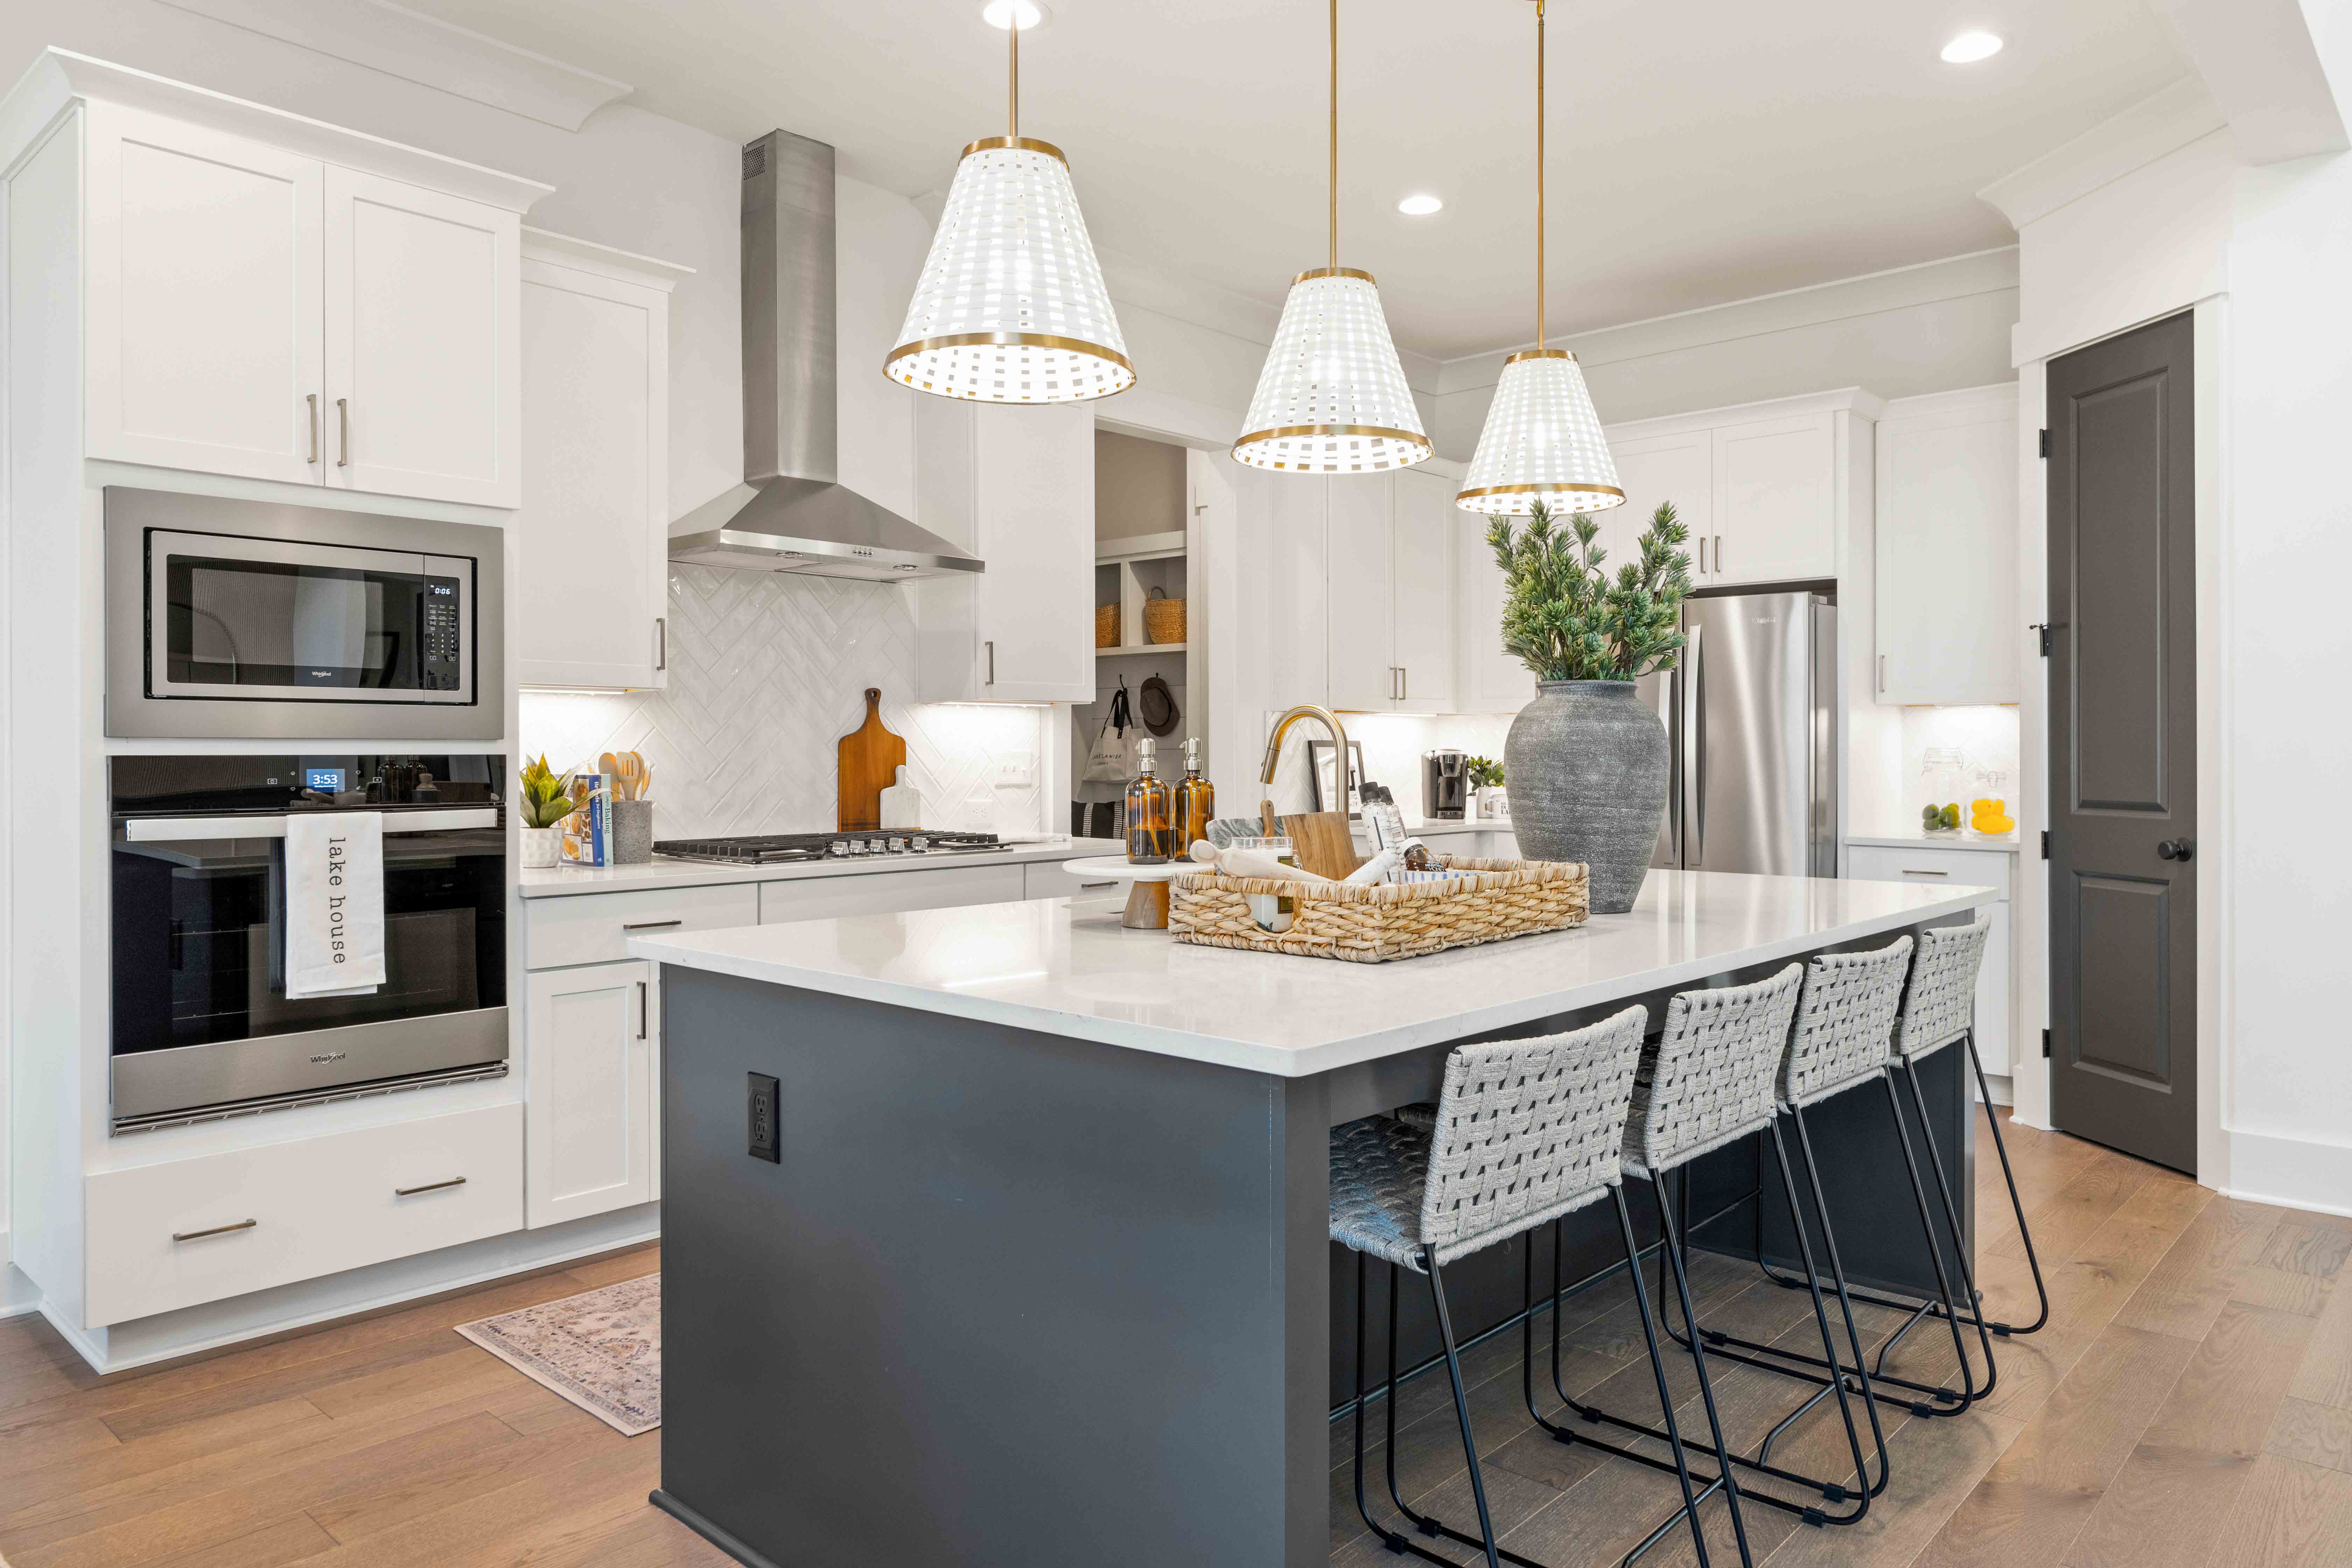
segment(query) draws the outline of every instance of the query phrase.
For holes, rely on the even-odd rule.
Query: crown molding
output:
[[[575,132],[593,111],[633,92],[631,86],[381,0],[160,0],[164,5]]]
[[[2230,125],[2239,157],[2257,165],[2352,149],[2342,115],[2327,80],[2303,5],[2293,0],[2151,0],[2150,7],[2170,31],[2184,58],[2193,62],[2204,85]]]
[[[2000,211],[2017,230],[2063,206],[2230,124],[2200,77],[2187,76],[1980,190],[1977,195]]]
[[[43,51],[0,102],[0,169],[7,166],[73,102],[93,100],[137,109],[252,139],[340,166],[425,187],[518,213],[525,212],[554,186],[52,47]]]
[[[694,275],[695,268],[525,225],[520,228],[522,258],[617,280],[654,287],[669,293],[681,279]]]

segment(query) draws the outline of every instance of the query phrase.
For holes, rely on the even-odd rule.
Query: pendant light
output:
[[[1623,503],[1625,497],[1574,353],[1545,346],[1545,127],[1544,0],[1537,0],[1537,347],[1512,354],[1506,361],[1484,428],[1456,503],[1463,510],[1489,514],[1526,515],[1539,501],[1550,511],[1596,511]]]
[[[919,391],[971,401],[1028,404],[1082,401],[1121,393],[1136,379],[1061,149],[1018,134],[1018,38],[1023,6],[1011,5],[1008,133],[971,142],[964,149],[898,340],[883,364],[887,376]]]
[[[1296,276],[1233,457],[1254,468],[1301,474],[1341,474],[1402,468],[1425,460],[1433,452],[1398,359],[1371,273],[1338,265],[1338,0],[1329,0],[1330,64],[1328,266]]]

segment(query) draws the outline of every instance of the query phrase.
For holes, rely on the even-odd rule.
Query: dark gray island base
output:
[[[1328,1131],[1335,1124],[1436,1093],[1446,1041],[1294,1077],[866,997],[709,971],[646,942],[642,955],[664,959],[664,1447],[658,1504],[750,1565],[1320,1568],[1329,1555],[1329,1412],[1351,1394],[1354,1268],[1328,1240]],[[1881,1091],[1866,1089],[1808,1112],[1851,1276],[1916,1296],[1936,1289]],[[1696,1234],[1698,1246],[1743,1255],[1792,1256],[1778,1188],[1757,1215],[1752,1149],[1736,1144],[1696,1168],[1691,1215],[1730,1211]],[[1516,1244],[1448,1270],[1457,1331],[1473,1335],[1519,1310],[1521,1263]],[[1952,1048],[1925,1068],[1932,1128],[1956,1195],[1973,1193],[1965,1052]],[[1605,1205],[1569,1216],[1564,1279],[1622,1258]],[[1563,1029],[1644,999],[1657,1018],[1675,984],[1464,1038]],[[747,1078],[778,1079],[775,1161],[748,1152]],[[1413,1280],[1400,1324],[1407,1365],[1436,1348],[1425,1287]],[[1882,945],[1907,925],[1882,922],[1868,935],[1809,943],[1809,952]],[[1649,1240],[1657,1215],[1648,1184],[1631,1180],[1627,1195]],[[1374,1269],[1369,1331],[1379,1363],[1386,1294]],[[1782,955],[1717,973],[1728,984],[1777,971]],[[1312,961],[1219,954],[1235,964],[1353,968]],[[1549,1278],[1549,1230],[1535,1234],[1539,1279]],[[1915,923],[1965,920],[1950,899]]]

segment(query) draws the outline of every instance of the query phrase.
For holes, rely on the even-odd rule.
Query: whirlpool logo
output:
[[[343,1051],[336,1051],[310,1056],[308,1059],[312,1065],[325,1065],[346,1059],[348,1053]]]

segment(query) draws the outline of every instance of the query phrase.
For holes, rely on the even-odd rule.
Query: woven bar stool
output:
[[[1979,916],[1970,924],[1938,928],[1922,933],[1895,1029],[1892,1065],[1908,1081],[1958,1252],[1965,1265],[1956,1204],[1945,1178],[1916,1068],[1920,1061],[1955,1042],[1964,1042],[2003,1173],[2037,1294],[2039,1310],[2033,1322],[2021,1326],[1983,1319],[1981,1297],[1968,1277],[1969,1322],[2000,1337],[2037,1332],[2049,1319],[2049,1297],[1974,1037],[1974,995],[1991,924],[1990,916]],[[1927,1316],[1943,1316],[1940,1302],[1911,1303],[1858,1291],[1854,1299],[1910,1312],[1912,1316],[1881,1350],[1881,1355]]]
[[[1865,1393],[1874,1431],[1878,1429],[1875,1404],[1884,1403],[1924,1417],[1958,1415],[1992,1390],[1990,1337],[1982,1334],[1988,1380],[1978,1387],[1961,1331],[1958,1309],[1890,1068],[1893,1038],[1915,946],[1907,936],[1873,952],[1819,955],[1811,960],[1777,1089],[1780,1110],[1794,1124],[1854,1360],[1850,1369],[1832,1352],[1819,1358],[1703,1329],[1699,1333],[1727,1358],[1816,1384],[1823,1391],[1789,1419],[1853,1378]],[[1895,1376],[1884,1372],[1885,1355],[1909,1323],[1880,1345],[1875,1367],[1865,1372],[1850,1290],[1839,1264],[1832,1225],[1804,1115],[1806,1109],[1874,1080],[1885,1089],[1961,1375],[1961,1390]],[[1766,1274],[1788,1289],[1807,1288],[1820,1300],[1820,1275],[1806,1249],[1803,1276],[1792,1279],[1765,1267]],[[1877,1433],[1881,1474],[1873,1492],[1884,1489],[1888,1464],[1883,1432]],[[1801,1240],[1805,1222],[1791,1193],[1792,1219]],[[1927,1398],[1908,1397],[1872,1384],[1886,1384]],[[1956,1252],[1966,1265],[1956,1224],[1952,1226]],[[1909,1312],[1917,1303],[1889,1303]]]
[[[1785,1195],[1797,1209],[1795,1184],[1776,1121],[1776,1074],[1781,1069],[1804,982],[1805,971],[1793,963],[1761,984],[1679,993],[1670,1004],[1666,1026],[1644,1067],[1628,1136],[1627,1168],[1652,1176],[1665,1237],[1664,1266],[1671,1265],[1685,1323],[1695,1315],[1683,1259],[1688,1236],[1676,1234],[1666,1190],[1668,1177],[1703,1154],[1755,1133],[1769,1132],[1778,1152]],[[1840,1379],[1824,1389],[1837,1394],[1854,1467],[1856,1487],[1810,1477],[1770,1465],[1768,1447],[1753,1458],[1727,1452],[1728,1466],[1795,1486],[1835,1501],[1853,1500],[1852,1510],[1832,1516],[1809,1500],[1792,1500],[1750,1486],[1738,1490],[1740,1500],[1773,1507],[1817,1525],[1853,1523],[1866,1514],[1872,1494],[1863,1444]],[[1584,1422],[1608,1425],[1663,1441],[1671,1436],[1569,1397],[1559,1382],[1555,1343],[1555,1392]],[[1545,1422],[1558,1440],[1587,1443],[1654,1468],[1658,1461]],[[1826,1305],[1815,1292],[1816,1318],[1825,1352],[1833,1346]],[[1711,1335],[1675,1336],[1695,1356]],[[1798,1237],[1810,1267],[1811,1246],[1801,1227]],[[1675,1522],[1671,1517],[1652,1533],[1654,1542]],[[1884,1444],[1879,1487],[1884,1485]]]
[[[1330,1237],[1356,1252],[1356,1383],[1354,1487],[1359,1512],[1389,1550],[1454,1568],[1453,1562],[1374,1519],[1364,1492],[1363,1433],[1366,1257],[1386,1259],[1390,1283],[1387,1479],[1392,1503],[1425,1539],[1443,1537],[1483,1552],[1489,1568],[1507,1561],[1528,1568],[1545,1566],[1498,1547],[1486,1500],[1443,1280],[1443,1267],[1606,1198],[1613,1199],[1637,1293],[1641,1289],[1638,1252],[1621,1186],[1620,1160],[1646,1013],[1636,1006],[1583,1029],[1559,1036],[1460,1047],[1451,1053],[1432,1129],[1375,1115],[1332,1131]],[[1395,1474],[1396,1333],[1400,1267],[1426,1274],[1429,1280],[1478,1519],[1475,1536],[1408,1507],[1400,1495]],[[1709,1563],[1696,1506],[1702,1493],[1681,1459],[1679,1431],[1673,1450],[1699,1563]],[[1643,1325],[1662,1406],[1671,1428],[1674,1406],[1643,1296]]]

